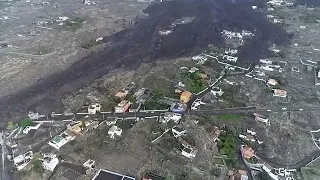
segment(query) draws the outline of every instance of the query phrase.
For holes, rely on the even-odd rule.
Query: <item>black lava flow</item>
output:
[[[241,30],[249,30],[257,34],[254,38],[246,43],[239,51],[239,61],[242,63],[253,63],[257,62],[259,58],[264,58],[269,56],[269,52],[268,47],[273,43],[284,45],[288,43],[291,35],[287,34],[282,28],[277,25],[270,23],[266,18],[264,13],[252,9],[252,5],[264,4],[257,0],[238,0],[234,1],[222,0],[178,0],[152,4],[143,11],[149,15],[135,23],[132,28],[111,35],[104,38],[104,42],[112,44],[102,51],[88,56],[77,62],[67,69],[44,78],[40,80],[32,86],[15,94],[0,98],[0,117],[4,119],[17,120],[26,115],[29,110],[33,110],[42,113],[49,113],[53,111],[62,111],[62,107],[61,100],[64,95],[75,91],[83,87],[87,86],[96,79],[101,77],[113,69],[120,68],[131,70],[135,69],[142,63],[148,63],[160,60],[169,60],[174,58],[193,55],[199,53],[210,44],[218,46],[223,46],[224,42],[220,32],[225,29],[234,31]],[[179,25],[175,27],[173,33],[166,36],[162,36],[158,35],[159,30],[167,30],[173,21],[183,17],[196,17],[191,23]]]

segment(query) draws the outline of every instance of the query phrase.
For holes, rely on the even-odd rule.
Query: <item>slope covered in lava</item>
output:
[[[31,109],[43,113],[48,113],[61,110],[61,99],[66,93],[70,93],[90,84],[94,80],[101,77],[113,69],[119,68],[130,69],[135,69],[142,63],[146,63],[161,60],[169,60],[177,57],[194,55],[200,52],[210,44],[218,46],[224,46],[224,41],[220,32],[225,29],[228,30],[250,30],[256,34],[255,38],[244,45],[240,50],[239,58],[241,63],[254,63],[260,58],[266,57],[269,53],[268,48],[270,44],[285,44],[290,40],[290,36],[280,26],[270,23],[266,18],[264,13],[252,9],[252,5],[256,5],[259,1],[243,0],[178,0],[152,4],[143,11],[149,16],[139,20],[131,29],[125,30],[104,38],[104,42],[112,44],[102,51],[94,54],[79,61],[66,70],[44,78],[33,86],[16,94],[1,99],[0,104],[0,115],[4,118],[19,118],[27,113]],[[167,30],[175,20],[184,17],[190,17],[195,18],[189,23],[175,26],[172,33],[166,36],[161,36],[158,34],[159,30]]]

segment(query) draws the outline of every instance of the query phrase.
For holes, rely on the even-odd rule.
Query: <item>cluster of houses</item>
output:
[[[246,141],[251,142],[257,142],[258,144],[262,144],[263,142],[264,141],[257,140],[256,132],[255,132],[251,130],[247,129],[245,134],[239,134],[239,135],[238,137]]]
[[[65,131],[58,135],[48,142],[48,144],[56,149],[59,149],[66,144],[74,139],[76,135],[80,134],[82,132],[85,127],[89,126],[92,122],[88,121],[76,121],[78,122],[73,122],[67,125],[67,129]]]
[[[258,70],[273,72],[277,71],[281,73],[284,71],[284,68],[287,64],[287,62],[283,61],[279,62],[279,63],[271,61],[272,60],[265,59],[261,59],[259,60],[260,64],[261,65],[256,65],[255,67],[255,71],[260,71]],[[278,49],[272,49],[275,51]]]
[[[274,6],[292,6],[294,5],[294,1],[292,0],[270,0],[266,3],[271,5]]]
[[[138,112],[144,102],[152,98],[154,95],[153,91],[149,89],[143,88],[139,89],[138,91],[133,94],[133,99],[134,97],[136,101],[137,102],[133,103],[126,99],[126,98],[131,92],[135,87],[135,83],[133,82],[124,87],[124,88],[116,93],[115,96],[116,97],[122,100],[116,107],[115,105],[115,113],[134,112]]]
[[[255,121],[263,123],[267,126],[270,126],[270,122],[267,115],[263,115],[256,113],[253,114],[253,115],[255,119]]]
[[[178,125],[175,125],[171,130],[172,133],[174,137],[178,139],[181,144],[182,144],[183,148],[181,152],[182,155],[186,157],[191,159],[196,157],[198,151],[195,147],[194,144],[189,144],[191,143],[186,141],[182,138],[187,135],[187,130],[182,127]]]
[[[237,38],[242,39],[247,37],[251,37],[255,36],[254,33],[251,32],[246,30],[242,30],[241,32],[235,32],[231,31],[223,30],[221,33],[229,39],[233,38]]]

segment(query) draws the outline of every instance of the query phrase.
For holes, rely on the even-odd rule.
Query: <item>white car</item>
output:
[[[283,107],[282,110],[287,110],[287,108],[285,107]]]

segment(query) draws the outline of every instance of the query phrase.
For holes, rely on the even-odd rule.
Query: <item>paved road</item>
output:
[[[283,164],[277,163],[273,161],[268,158],[264,157],[261,153],[258,152],[256,153],[257,157],[266,162],[270,165],[275,168],[279,168],[294,169],[299,169],[307,165],[311,162],[315,160],[320,157],[320,150],[317,150],[308,155],[298,162],[294,164]]]

